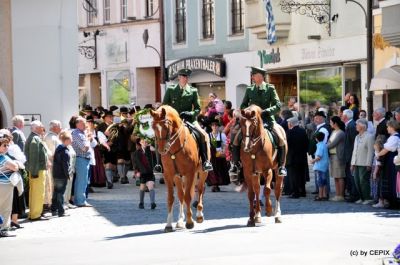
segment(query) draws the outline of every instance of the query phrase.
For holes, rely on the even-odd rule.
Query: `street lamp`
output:
[[[150,48],[154,50],[158,55],[160,59],[160,93],[162,94],[163,90],[164,92],[165,82],[165,58],[163,46],[163,39],[164,39],[161,35],[163,36],[163,30],[159,30],[161,31],[160,36],[161,41],[160,39],[161,44],[160,47],[161,52],[156,48],[154,46],[148,45],[149,37],[148,29],[145,29],[142,35],[143,42],[145,46],[145,48]],[[160,27],[164,27],[163,26],[160,22]]]

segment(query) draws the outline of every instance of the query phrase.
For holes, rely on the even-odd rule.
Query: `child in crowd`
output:
[[[378,135],[375,141],[374,146],[375,154],[373,162],[373,169],[371,181],[371,195],[374,200],[378,202],[377,204],[381,204],[383,205],[383,201],[380,203],[379,194],[380,196],[380,181],[381,167],[381,163],[378,158],[377,154],[384,148],[384,144],[386,141],[386,137],[383,135]]]
[[[72,137],[70,131],[63,131],[59,134],[59,138],[62,144],[57,146],[54,154],[53,167],[53,182],[54,188],[53,192],[51,210],[54,217],[57,213],[59,217],[67,216],[63,207],[64,203],[64,195],[68,181],[70,177],[72,170],[70,163],[70,158],[69,147],[72,142]]]
[[[315,136],[317,143],[316,151],[314,155],[315,157],[311,162],[314,164],[313,169],[315,173],[317,180],[319,191],[319,195],[314,199],[317,201],[324,201],[328,200],[327,192],[328,174],[329,163],[328,150],[326,144],[323,142],[325,137],[324,133],[318,132]]]
[[[140,174],[140,199],[139,208],[144,210],[144,200],[146,185],[148,189],[150,194],[151,209],[156,209],[154,185],[155,181],[155,176],[153,172],[153,161],[155,161],[154,153],[151,146],[147,143],[145,139],[138,139],[137,145],[138,147],[135,153],[135,161]]]

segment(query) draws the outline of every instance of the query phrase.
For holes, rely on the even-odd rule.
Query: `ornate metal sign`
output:
[[[85,58],[90,59],[94,59],[96,54],[95,49],[95,47],[93,46],[78,46],[78,51],[79,51],[81,55],[85,56]]]
[[[171,64],[167,67],[168,75],[168,79],[171,80],[177,77],[178,71],[182,69],[187,68],[193,71],[193,72],[198,71],[204,71],[221,77],[225,77],[225,61],[221,59],[216,58],[202,57],[190,57],[175,62]]]
[[[305,15],[314,19],[314,21],[320,24],[326,24],[329,36],[331,32],[330,28],[331,22],[330,24],[331,7],[330,0],[317,0],[311,1],[304,3],[300,3],[299,1],[287,0],[281,0],[280,4],[282,12],[287,13],[295,13],[301,15]]]

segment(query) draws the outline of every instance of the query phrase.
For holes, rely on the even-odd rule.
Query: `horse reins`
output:
[[[171,124],[170,120],[165,119],[155,123],[166,122],[164,123],[167,124],[168,131],[167,129],[167,134],[165,138],[160,138],[158,139],[155,135],[156,140],[163,140],[167,141],[165,150],[162,152],[159,151],[160,155],[163,156],[167,155],[167,153],[169,154],[172,161],[173,161],[175,171],[179,176],[176,163],[176,154],[183,150],[185,146],[187,141],[187,136],[185,132],[185,135],[184,140],[179,149],[173,153],[171,153],[171,148],[176,142],[179,138],[185,126],[182,124],[178,130],[171,137],[169,127]]]
[[[260,135],[253,140],[252,139],[253,135],[254,137],[254,130],[251,135],[245,135],[245,138],[249,138],[251,142],[251,145],[248,151],[242,150],[246,153],[250,153],[250,156],[252,160],[253,170],[253,174],[255,174],[255,164],[256,154],[262,149],[257,150],[256,152],[252,153],[253,147],[255,147],[262,138],[262,134],[260,132]],[[252,118],[253,121],[254,119],[254,125],[257,129],[258,122],[256,117]],[[265,141],[262,141],[262,146],[260,147],[264,147]],[[243,146],[243,142],[242,140],[242,144]]]

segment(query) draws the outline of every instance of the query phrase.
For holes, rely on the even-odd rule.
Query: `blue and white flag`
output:
[[[270,45],[276,42],[277,40],[276,33],[275,24],[272,7],[271,0],[265,0],[266,8],[266,12],[267,16],[266,20],[267,30],[268,31],[267,36],[267,41]]]

